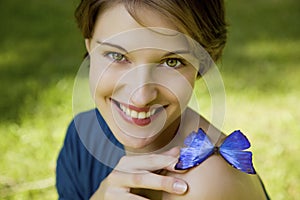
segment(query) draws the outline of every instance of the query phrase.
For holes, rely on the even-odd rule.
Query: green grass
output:
[[[5,0],[0,2],[0,18],[1,22],[0,41],[0,89],[1,93],[0,106],[0,152],[0,199],[56,199],[57,195],[54,187],[55,161],[63,140],[66,128],[72,117],[72,89],[74,78],[81,61],[83,50],[83,42],[74,22],[73,13],[77,1],[62,2],[57,0],[49,1],[30,0],[25,2],[18,0],[13,1]],[[300,36],[299,11],[300,3],[295,0],[242,1],[232,0],[226,1],[228,20],[230,24],[228,42],[222,62],[219,66],[224,80],[227,98],[226,116],[223,130],[228,133],[236,129],[240,129],[248,135],[251,141],[254,154],[254,160],[257,170],[263,179],[272,198],[278,200],[293,200],[299,196],[300,180],[299,159],[300,145],[300,108],[297,103],[300,98],[300,65]],[[204,114],[209,118],[210,114],[210,99],[204,84],[200,82],[198,91],[199,101]]]

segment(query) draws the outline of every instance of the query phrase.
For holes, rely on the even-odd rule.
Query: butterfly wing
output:
[[[243,172],[250,174],[254,174],[256,173],[252,162],[252,153],[249,151],[242,151],[246,149],[247,149],[251,146],[249,141],[243,133],[239,131],[234,131],[233,133],[228,136],[220,147],[219,151],[220,153],[226,161],[234,167],[242,171]]]
[[[201,163],[214,152],[214,147],[213,145],[202,129],[199,129],[197,133],[196,132],[192,132],[185,140],[185,142],[184,142],[187,147],[181,149],[180,151],[180,155],[179,160],[175,167],[175,169],[180,170],[184,170],[198,165]]]
[[[251,146],[249,140],[247,138],[241,131],[237,130],[238,131],[235,131],[228,136],[227,136],[225,140],[221,146],[222,147],[226,149],[239,150],[243,150],[247,149]]]

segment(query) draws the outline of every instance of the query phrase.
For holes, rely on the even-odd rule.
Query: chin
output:
[[[151,144],[152,144],[155,139],[155,138],[151,137],[153,138],[140,138],[142,139],[136,138],[128,138],[124,140],[126,141],[122,142],[125,147],[126,148],[133,151],[140,151],[144,150]]]

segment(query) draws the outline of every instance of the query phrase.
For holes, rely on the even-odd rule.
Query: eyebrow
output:
[[[125,52],[128,53],[128,51],[124,48],[118,45],[106,42],[97,41],[95,42],[101,45],[105,45],[113,47]]]
[[[177,50],[175,51],[169,52],[163,55],[162,57],[166,57],[179,54],[188,54],[192,53],[188,50]],[[98,44],[110,46],[118,49],[127,53],[128,55],[128,51],[124,48],[118,45],[107,42],[96,41]]]
[[[192,53],[188,50],[179,50],[175,51],[169,52],[163,55],[163,57],[166,57],[179,54],[188,54]]]

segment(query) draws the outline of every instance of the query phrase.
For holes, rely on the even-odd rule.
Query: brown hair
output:
[[[225,17],[224,0],[82,0],[76,10],[75,15],[77,23],[85,38],[91,38],[93,35],[94,28],[98,14],[100,14],[103,10],[120,3],[124,4],[124,5],[133,18],[142,24],[142,13],[139,13],[140,8],[148,8],[158,12],[172,21],[179,31],[188,35],[202,45],[210,55],[214,61],[219,60],[226,42],[227,36],[227,25],[225,21]]]

